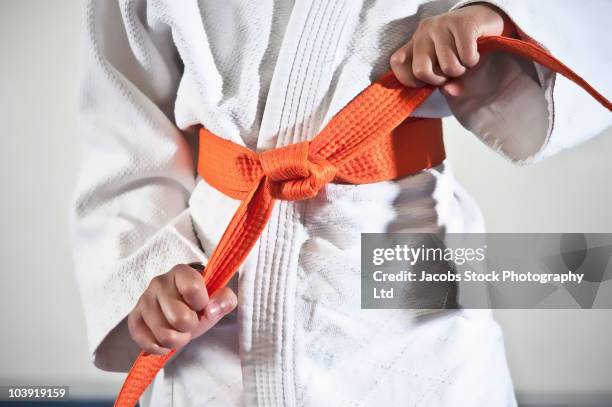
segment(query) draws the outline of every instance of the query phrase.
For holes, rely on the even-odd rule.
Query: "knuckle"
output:
[[[445,63],[447,64],[442,64],[441,68],[443,72],[447,75],[455,77],[461,75],[465,72],[465,68],[461,65],[457,63]]]
[[[448,19],[447,24],[448,29],[453,33],[457,33],[461,28],[461,24],[456,17],[452,16],[454,17]]]
[[[139,329],[132,327],[128,327],[128,331],[130,336],[136,343],[140,343],[141,333],[140,335]]]
[[[135,318],[136,317],[134,311],[133,311],[128,315],[127,322],[128,332],[129,332],[132,337],[134,336],[132,335],[136,332],[137,328]]]
[[[392,67],[397,68],[401,67],[404,61],[404,57],[400,54],[399,53],[395,53],[391,56],[390,61],[391,68]]]
[[[191,268],[182,273],[180,281],[180,285],[183,290],[192,291],[201,291],[206,289],[204,281],[203,274],[194,269]]]
[[[147,340],[142,329],[138,328],[135,329],[130,331],[130,336],[135,343],[142,347],[143,346],[147,343]]]
[[[431,24],[430,22],[431,27],[436,28],[434,29],[446,28],[448,27],[449,23],[452,19],[452,16],[448,14],[450,13],[445,13],[440,15],[432,17]]]
[[[143,312],[147,312],[148,310],[153,309],[157,301],[157,295],[160,286],[156,285],[149,290],[144,293],[140,300],[140,307]]]
[[[427,68],[423,65],[418,64],[413,67],[413,74],[417,79],[424,80],[428,79],[429,75],[429,72]]]
[[[202,285],[197,282],[193,282],[188,284],[185,288],[182,294],[191,299],[200,302],[201,298],[206,298],[206,288]]]
[[[186,265],[182,265],[181,267],[177,267],[174,272],[175,276],[183,282],[188,282],[188,284],[194,283],[196,284],[202,281],[202,274],[196,270]]]
[[[179,343],[179,338],[178,334],[174,331],[169,329],[163,329],[157,332],[156,338],[158,339],[160,345],[164,347],[170,348],[175,347],[176,344]]]
[[[195,322],[194,317],[194,313],[186,311],[182,311],[177,313],[173,315],[172,320],[170,321],[173,326],[178,327],[185,328],[187,329],[193,326]]]
[[[206,289],[203,278],[198,274],[196,274],[189,278],[185,284],[184,288],[186,292],[191,293],[198,292],[206,290]]]
[[[478,28],[472,19],[464,17],[456,19],[453,23],[453,27],[457,34],[457,35],[462,37],[467,40],[471,40],[476,38],[478,34]]]
[[[189,300],[192,305],[200,306],[204,306],[208,301],[208,293],[204,285],[200,286],[199,284],[195,284],[188,289],[185,295]]]
[[[193,278],[185,279],[179,286],[179,290],[180,294],[187,298],[194,300],[199,300],[200,296],[207,295],[206,287],[203,280],[200,275],[198,275]]]
[[[465,64],[469,67],[473,67],[478,64],[479,60],[479,54],[476,52],[470,52],[465,58]]]
[[[469,16],[469,14],[462,14],[455,17],[455,23],[459,29],[465,30],[466,31],[470,31],[471,28],[474,24],[474,19]]]
[[[179,274],[185,274],[192,270],[190,267],[184,264],[176,264],[171,270],[172,273]]]
[[[152,279],[151,280],[149,284],[149,288],[153,290],[159,289],[163,284],[165,275],[160,275],[156,276]]]
[[[418,24],[418,30],[429,30],[435,23],[435,17],[427,17],[422,19],[421,19]]]
[[[465,29],[465,34],[468,39],[472,41],[476,41],[480,34],[479,35],[478,27],[470,21]]]
[[[173,267],[173,268],[177,274],[184,274],[188,275],[197,274],[199,273],[197,271],[186,264],[177,264],[177,265]]]
[[[136,344],[137,344],[142,348],[144,349],[145,348],[152,345],[151,341],[147,339],[144,335],[140,334],[135,334],[137,335],[132,336],[132,338]]]
[[[194,271],[192,268],[187,265],[183,264],[178,264],[174,266],[173,266],[169,272],[165,274],[167,274],[169,278],[173,279],[178,276],[184,277],[190,274],[190,272]]]
[[[178,271],[184,268],[186,266],[183,264],[175,264],[169,271],[169,273],[173,273]]]

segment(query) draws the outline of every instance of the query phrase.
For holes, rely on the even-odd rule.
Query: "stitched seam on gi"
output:
[[[309,135],[297,131],[297,125],[300,121],[300,112],[303,120],[306,110],[299,108],[305,103],[301,103],[306,81],[313,69],[319,68],[312,64],[313,56],[317,43],[319,29],[325,19],[319,17],[326,14],[330,3],[318,1],[315,13],[309,15],[305,24],[308,29],[308,34],[305,38],[312,38],[312,31],[317,30],[313,42],[306,41],[303,46],[298,68],[295,79],[291,78],[291,82],[299,84],[293,90],[289,103],[288,121],[295,123],[291,131],[287,131],[279,139],[277,144],[281,145],[303,139]],[[289,384],[294,383],[293,370],[289,372],[284,369],[289,366],[293,367],[292,360],[286,360],[293,357],[287,349],[293,349],[295,330],[290,333],[291,337],[289,342],[286,337],[286,327],[294,328],[294,324],[286,320],[292,316],[288,314],[287,299],[292,298],[288,294],[289,285],[287,279],[297,277],[287,273],[292,273],[288,266],[283,270],[278,271],[284,275],[283,284],[279,284],[277,293],[282,290],[284,295],[279,306],[282,310],[281,317],[284,323],[280,325],[280,342],[279,346],[280,354],[280,369],[279,373],[281,380],[281,396],[285,405],[294,405],[295,395],[295,389],[294,385],[289,388]],[[295,232],[300,215],[296,210],[294,203],[283,203],[287,208],[285,222],[293,222],[293,228],[283,245],[290,244],[290,250],[286,252],[281,250],[279,261],[286,265],[294,263],[290,260],[295,257],[293,252],[297,250],[295,254],[299,254],[299,247],[295,247]],[[310,95],[306,93],[306,101]],[[312,91],[312,85],[307,90]],[[299,89],[299,94],[296,99],[296,94]],[[318,48],[319,54],[322,48]]]
[[[309,139],[313,137],[318,129],[315,125],[320,122],[318,115],[320,108],[315,109],[315,104],[317,97],[321,90],[321,84],[322,78],[333,70],[333,65],[326,63],[331,50],[335,54],[340,42],[344,28],[348,19],[345,2],[339,3],[335,1],[329,17],[330,22],[325,25],[325,31],[323,35],[323,44],[327,44],[324,50],[319,47],[320,51],[317,55],[314,67],[317,68],[308,88],[307,95],[305,103],[306,107],[305,111],[308,115],[308,120],[303,120],[301,126],[301,139]],[[297,332],[295,319],[296,311],[296,304],[294,301],[291,342],[287,347],[291,349],[292,387],[293,396],[294,403],[303,404],[303,396],[300,391],[299,383],[295,378],[295,373],[297,369],[295,355],[297,350],[295,337]],[[307,204],[296,206],[297,222],[304,218]],[[294,275],[293,293],[289,293],[287,288],[286,298],[295,298],[297,295],[297,286],[296,281],[298,277]],[[295,267],[293,271],[297,271],[302,243],[300,242],[297,252]],[[285,318],[285,326],[289,326],[290,321]],[[339,21],[343,15],[344,17],[340,25],[335,24]],[[332,41],[333,35],[336,35],[336,41]],[[319,63],[323,55],[323,64]],[[284,402],[288,403],[287,398]],[[341,5],[340,9],[337,5]],[[339,25],[340,29],[336,29]]]
[[[300,78],[300,71],[304,71],[304,79],[298,83],[303,83],[296,104],[295,128],[299,127],[300,131],[294,131],[290,142],[302,141],[313,137],[317,129],[303,124],[313,122],[313,107],[324,68],[319,63],[322,54],[328,55],[331,45],[331,41],[320,41],[327,38],[330,28],[336,28],[335,20],[338,2],[319,1],[316,15],[318,24],[311,26],[311,31],[316,29],[316,33],[310,47],[306,65],[302,54],[298,76]],[[284,405],[290,406],[295,405],[299,393],[298,386],[295,376],[295,337],[296,333],[295,318],[295,302],[290,311],[287,299],[296,297],[296,273],[301,244],[296,244],[296,230],[303,215],[303,205],[293,205],[293,216],[291,220],[294,224],[293,232],[291,237],[292,253],[289,254],[291,267],[287,267],[285,272],[293,274],[287,276],[284,287],[283,316],[283,327],[291,327],[291,331],[287,335],[287,329],[282,329],[281,358],[281,371]],[[293,97],[290,106],[293,110]],[[317,87],[312,87],[316,81]]]
[[[308,13],[306,19],[302,26],[297,49],[293,56],[292,64],[290,69],[289,80],[286,85],[285,99],[279,120],[279,132],[281,132],[283,120],[286,116],[287,122],[291,121],[293,98],[297,88],[297,82],[293,77],[298,54],[305,52],[303,43],[305,36],[305,32],[304,28],[312,16],[312,5],[309,3]],[[269,376],[274,374],[274,363],[271,367],[269,361],[255,362],[255,376],[257,404],[268,405],[279,405],[275,399],[277,395],[272,389]],[[259,261],[257,267],[257,281],[261,283],[265,266],[270,255],[276,249],[276,243],[274,240],[276,233],[272,233],[272,225],[278,225],[280,221],[281,209],[287,205],[283,202],[279,202],[273,213],[274,221],[270,220],[264,236],[262,236],[262,244],[260,247],[260,259],[265,259],[263,264]],[[266,338],[261,338],[261,318],[256,318],[257,324],[253,326],[253,346],[256,351],[260,347],[259,342],[263,340],[265,346]],[[259,304],[257,304],[258,315],[261,316],[264,302],[270,293],[269,288],[264,294],[264,290],[259,287]],[[285,140],[279,133],[277,140],[277,146]],[[277,271],[271,266],[269,271],[273,276]],[[291,90],[291,103],[287,104],[287,99],[289,94]],[[288,113],[284,108],[288,105],[290,109]],[[289,128],[282,133],[286,134],[289,132]],[[278,344],[271,344],[274,346]]]

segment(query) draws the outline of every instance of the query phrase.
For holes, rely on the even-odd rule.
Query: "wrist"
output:
[[[494,13],[501,19],[502,29],[498,34],[507,37],[516,38],[518,34],[518,31],[516,26],[509,16],[502,9],[498,7],[494,4],[487,2],[475,2],[469,4],[465,6],[466,8],[471,7],[481,7],[485,8],[489,11]]]

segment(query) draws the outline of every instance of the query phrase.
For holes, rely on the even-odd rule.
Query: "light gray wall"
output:
[[[5,0],[0,2],[0,121],[3,133],[0,154],[0,181],[4,188],[0,202],[0,305],[1,313],[0,385],[14,383],[68,384],[75,395],[113,396],[117,392],[122,375],[99,372],[92,367],[87,352],[83,317],[73,276],[67,228],[68,206],[77,171],[76,118],[75,105],[81,2],[73,0]],[[490,231],[553,232],[612,232],[612,195],[609,178],[612,173],[612,131],[574,150],[530,168],[516,168],[489,151],[452,120],[446,122],[448,151],[457,176],[482,206]],[[504,329],[510,363],[517,390],[527,395],[558,394],[587,394],[612,392],[612,311],[500,311],[495,314]]]
[[[90,364],[84,333],[84,322],[72,269],[71,254],[68,238],[68,207],[76,177],[78,154],[75,105],[80,37],[81,2],[72,0],[34,1],[0,1],[0,119],[3,143],[0,149],[0,185],[4,186],[0,203],[0,271],[1,275],[0,294],[0,328],[2,335],[0,350],[0,384],[21,383],[45,384],[51,383],[72,385],[72,393],[114,394],[121,376],[99,372]]]
[[[480,205],[490,232],[612,232],[612,184],[610,180],[612,173],[612,129],[573,150],[562,153],[534,166],[517,167],[494,154],[453,119],[445,122],[445,142],[456,176]],[[574,397],[607,397],[612,393],[612,310],[496,310],[495,315],[504,332],[508,358],[516,389],[524,398],[536,402],[542,399],[552,401],[551,394],[557,394],[553,401],[570,406]]]

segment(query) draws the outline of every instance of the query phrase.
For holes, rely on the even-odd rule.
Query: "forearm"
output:
[[[125,318],[152,278],[167,271],[176,264],[205,259],[192,227],[187,202],[195,183],[191,151],[182,134],[171,121],[171,109],[180,71],[167,56],[171,54],[172,40],[131,26],[140,23],[132,21],[123,22],[117,2],[91,2],[87,6],[85,37],[82,55],[79,108],[80,124],[81,165],[72,210],[72,230],[77,277],[85,310],[90,350],[96,353],[97,364],[105,368],[116,370],[122,349],[116,347],[122,342],[108,336]]]

